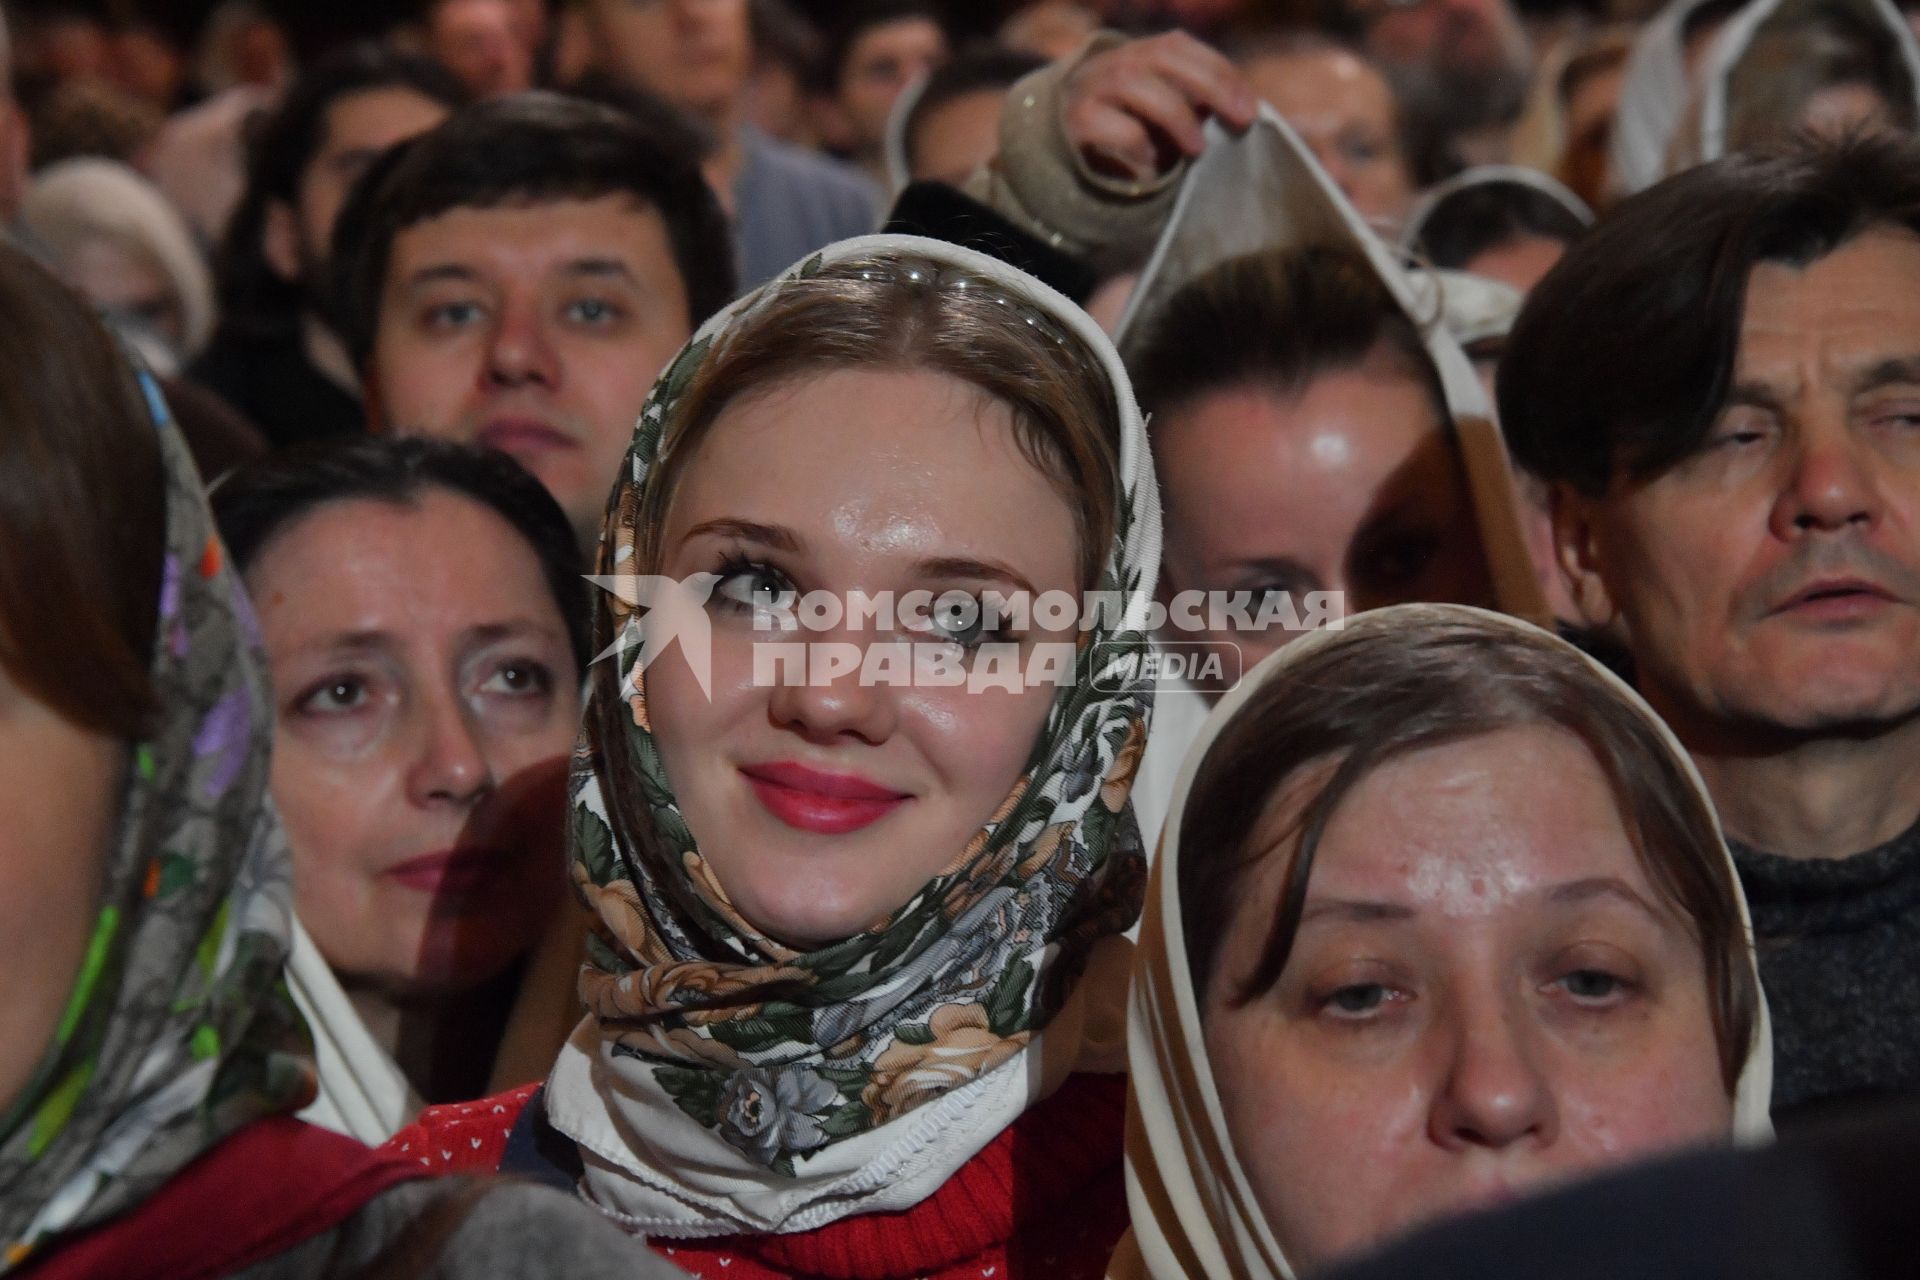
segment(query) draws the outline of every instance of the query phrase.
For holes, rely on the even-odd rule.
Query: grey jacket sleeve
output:
[[[1125,41],[1120,35],[1106,31],[1094,37],[1077,52],[1037,70],[1013,85],[1001,112],[999,154],[968,181],[965,192],[1046,243],[1105,272],[1134,265],[1147,254],[1168,217],[1185,163],[1145,182],[1107,177],[1089,168],[1069,140],[1064,120],[1065,82],[1085,59]]]

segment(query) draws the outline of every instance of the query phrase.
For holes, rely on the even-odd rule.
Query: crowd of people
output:
[[[11,0],[0,8],[0,1211],[0,1274],[40,1277],[677,1276],[733,1280],[1289,1280],[1293,1277],[1906,1276],[1920,1242],[1902,1195],[1920,1161],[1920,506],[1920,7],[1879,0],[1092,1],[960,6],[913,0],[430,0],[364,23],[248,0],[192,9]]]

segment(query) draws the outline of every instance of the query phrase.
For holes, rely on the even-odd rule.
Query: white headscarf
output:
[[[1113,1280],[1292,1280],[1293,1273],[1235,1153],[1206,1049],[1183,929],[1178,873],[1182,817],[1200,765],[1211,745],[1262,687],[1295,664],[1361,630],[1386,630],[1418,620],[1460,619],[1544,637],[1532,625],[1490,612],[1458,605],[1400,605],[1348,618],[1345,630],[1318,632],[1302,638],[1265,661],[1217,705],[1186,759],[1156,861],[1137,952],[1127,1039],[1131,1082],[1127,1165],[1132,1234],[1115,1257]],[[1736,1141],[1758,1144],[1771,1139],[1772,1047],[1765,998],[1759,993],[1753,1039],[1735,1090],[1733,1132]],[[1677,738],[1631,688],[1597,662],[1580,654],[1600,686],[1647,720],[1710,814],[1714,813],[1703,783]],[[1731,858],[1720,840],[1749,940],[1752,925]]]
[[[378,1146],[413,1120],[424,1104],[391,1054],[374,1037],[318,947],[296,917],[286,969],[288,987],[313,1036],[317,1074],[317,1092],[313,1101],[298,1115],[301,1120],[354,1138],[370,1146]]]
[[[1748,66],[1756,43],[1762,36],[1791,33],[1794,28],[1825,12],[1850,12],[1867,26],[1879,28],[1895,48],[1906,84],[1876,86],[1903,97],[1920,109],[1920,47],[1908,22],[1887,0],[1756,0],[1733,17],[1718,37],[1705,66],[1698,110],[1687,123],[1689,135],[1668,159],[1669,173],[1723,156],[1727,151],[1728,117],[1743,74],[1754,73],[1763,81],[1768,69]]]
[[[1362,253],[1421,334],[1440,379],[1455,430],[1497,601],[1511,614],[1543,620],[1550,617],[1521,534],[1510,466],[1482,386],[1471,363],[1433,305],[1439,285],[1420,285],[1347,201],[1291,127],[1264,104],[1254,124],[1236,137],[1214,120],[1207,125],[1207,147],[1187,173],[1168,220],[1117,327],[1115,342],[1130,355],[1148,322],[1178,290],[1219,264],[1251,253],[1314,246],[1339,247]]]
[[[1665,175],[1669,148],[1694,95],[1685,60],[1684,23],[1708,0],[1672,0],[1643,29],[1628,57],[1610,142],[1610,182],[1619,196],[1631,195],[1650,186]]]
[[[37,245],[43,247],[56,271],[85,243],[104,239],[131,246],[145,254],[164,275],[181,308],[182,334],[177,348],[166,353],[174,364],[182,364],[203,348],[211,333],[215,314],[211,273],[181,216],[151,182],[123,163],[98,157],[82,157],[59,162],[35,174],[23,199],[18,220]]]
[[[1490,164],[1471,167],[1428,189],[1417,201],[1402,232],[1400,244],[1404,250],[1411,250],[1419,244],[1426,220],[1443,201],[1460,191],[1475,187],[1506,184],[1528,187],[1547,196],[1561,205],[1584,226],[1591,226],[1596,218],[1592,209],[1566,185],[1532,168],[1514,164]]]
[[[662,892],[670,874],[694,879],[700,859],[657,764],[641,690],[626,682],[611,707],[621,742],[596,741],[575,767],[575,881],[597,916],[581,988],[589,1009],[549,1077],[545,1104],[554,1127],[578,1143],[585,1165],[582,1194],[631,1232],[664,1238],[800,1232],[851,1216],[908,1208],[924,1199],[1074,1070],[1120,1071],[1127,944],[1117,931],[1143,857],[1125,799],[1144,744],[1148,676],[1079,681],[1055,699],[1034,764],[959,863],[872,931],[805,953],[765,938],[695,885],[690,907]],[[956,246],[910,236],[876,235],[835,243],[706,322],[656,385],[624,468],[602,546],[603,574],[631,565],[634,514],[685,386],[755,309],[832,265],[897,255],[935,263],[977,289],[1079,339],[1113,389],[1119,417],[1120,516],[1106,571],[1127,601],[1127,620],[1095,629],[1081,661],[1098,661],[1104,641],[1144,651],[1144,624],[1161,554],[1158,498],[1143,425],[1118,355],[1090,316],[1061,295],[1003,262]],[[622,839],[643,820],[658,834],[672,827],[681,863],[666,869]],[[1087,970],[1051,1017],[1043,1017],[1041,980],[1084,958]],[[624,812],[610,770],[631,770],[640,777],[647,814]],[[911,1085],[900,1104],[864,1101],[884,1071]],[[1001,1004],[1010,1017],[972,1026],[968,1011]],[[827,1046],[854,1045],[829,1064]],[[628,681],[631,649],[615,669]],[[706,1089],[703,1119],[693,1089]],[[718,941],[695,941],[696,926]]]

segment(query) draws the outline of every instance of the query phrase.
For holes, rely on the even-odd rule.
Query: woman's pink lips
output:
[[[820,834],[844,834],[861,829],[888,815],[913,797],[854,775],[824,773],[793,762],[777,762],[740,769],[760,801],[778,820],[797,829]]]
[[[443,892],[463,893],[476,889],[488,873],[494,857],[489,850],[457,848],[420,856],[406,861],[387,870],[384,875],[408,888],[428,894]]]

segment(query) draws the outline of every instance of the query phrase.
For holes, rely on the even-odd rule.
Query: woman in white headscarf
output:
[[[1886,0],[1757,0],[1725,23],[1703,65],[1701,90],[1667,156],[1667,173],[1782,140],[1801,128],[1834,135],[1865,127],[1910,130],[1920,123],[1920,44],[1902,13]]]
[[[1128,1189],[1134,1227],[1111,1272],[1124,1280],[1269,1280],[1314,1270],[1420,1225],[1626,1160],[1696,1143],[1767,1140],[1772,1057],[1745,903],[1702,783],[1671,733],[1629,687],[1567,644],[1521,621],[1461,606],[1405,605],[1365,614],[1289,646],[1216,707],[1183,767],[1142,923],[1129,1030]]]
[[[1327,613],[1417,599],[1479,603],[1545,621],[1540,572],[1523,541],[1510,470],[1485,391],[1448,323],[1456,318],[1483,331],[1485,291],[1402,266],[1283,118],[1255,102],[1247,80],[1216,52],[1176,33],[1132,42],[1108,35],[1016,84],[1001,120],[1001,155],[971,188],[1007,217],[1098,270],[1146,259],[1114,331],[1151,419],[1168,527],[1161,588],[1171,604],[1160,637],[1166,665],[1156,726],[1133,798],[1150,846],[1169,797],[1173,772],[1206,711],[1206,699],[1261,656]],[[1154,139],[1173,139],[1184,158],[1169,166]]]
[[[594,927],[579,988],[588,1011],[539,1092],[432,1110],[395,1142],[448,1155],[448,1167],[498,1168],[566,1185],[679,1265],[704,1276],[975,1277],[1046,1263],[1050,1277],[1098,1276],[1124,1225],[1119,1142],[1124,1082],[1116,1073],[1127,929],[1136,916],[1145,860],[1126,797],[1146,739],[1145,614],[1159,558],[1159,509],[1144,430],[1116,352],[1084,311],[998,260],[927,239],[878,235],[834,244],[709,321],[665,372],[643,413],[603,529],[595,674],[574,773],[573,878]],[[1079,631],[1076,609],[985,617],[984,596],[1077,601],[1088,590],[1110,602]]]
[[[206,344],[214,322],[212,276],[185,222],[153,184],[125,164],[94,156],[58,162],[34,176],[22,201],[18,223],[30,242],[58,272],[106,313],[163,375],[174,373]]]

